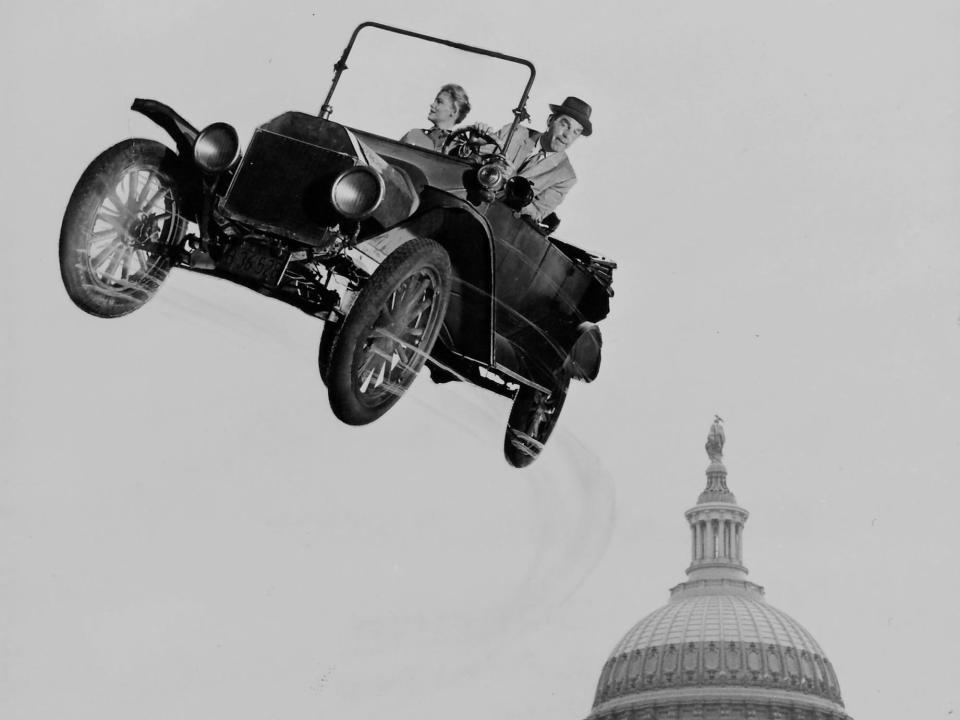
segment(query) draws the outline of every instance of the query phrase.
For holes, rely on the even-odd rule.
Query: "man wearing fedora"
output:
[[[577,179],[566,152],[580,136],[592,135],[591,106],[582,100],[572,96],[566,98],[560,105],[550,104],[551,114],[548,119],[546,131],[538,132],[520,125],[503,153],[516,174],[528,179],[533,185],[534,197],[532,202],[520,211],[538,221],[555,211]],[[490,134],[502,144],[509,132],[510,124],[494,134],[489,126],[477,123],[477,129]]]

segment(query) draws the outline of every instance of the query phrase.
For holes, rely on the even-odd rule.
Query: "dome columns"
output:
[[[692,578],[695,571],[710,568],[715,570],[729,567],[730,572],[721,575],[733,579],[743,579],[747,572],[743,564],[743,547],[742,538],[743,526],[750,513],[738,506],[725,503],[707,503],[698,505],[687,512],[686,516],[691,528],[691,564],[686,573]],[[709,575],[719,577],[715,571]]]

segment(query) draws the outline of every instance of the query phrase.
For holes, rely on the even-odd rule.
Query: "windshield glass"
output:
[[[452,122],[457,127],[480,121],[497,129],[510,123],[530,75],[529,67],[503,59],[477,54],[374,27],[365,27],[358,34],[331,102],[332,112],[330,119],[342,124],[393,139],[399,139],[411,130],[425,130]],[[471,108],[463,120],[450,119],[444,106],[432,114],[430,108],[442,87],[449,84],[461,85]]]

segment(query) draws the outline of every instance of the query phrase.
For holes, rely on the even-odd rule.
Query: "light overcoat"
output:
[[[521,212],[540,220],[557,208],[577,179],[573,168],[565,152],[548,153],[545,157],[524,164],[525,160],[536,150],[542,133],[523,126],[519,126],[504,153],[507,161],[515,172],[533,183],[535,196],[533,202],[524,208]],[[506,139],[510,126],[506,125],[495,136],[501,144]]]

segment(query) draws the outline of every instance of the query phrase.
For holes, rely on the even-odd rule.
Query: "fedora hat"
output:
[[[551,111],[555,114],[561,114],[566,115],[578,121],[583,127],[582,136],[588,136],[592,134],[592,125],[590,119],[592,109],[590,105],[577,97],[569,96],[559,105],[549,104]]]

